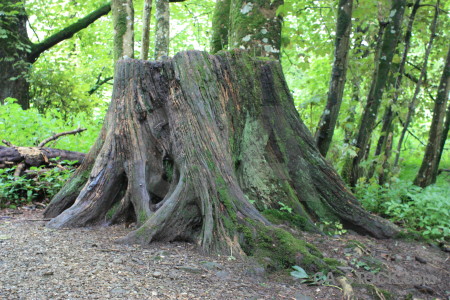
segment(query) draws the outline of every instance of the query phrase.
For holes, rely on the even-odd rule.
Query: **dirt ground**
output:
[[[185,243],[155,243],[148,246],[115,244],[115,240],[125,235],[130,229],[119,226],[85,229],[55,230],[46,228],[42,216],[42,211],[25,209],[0,211],[0,299],[301,299],[343,299],[342,285],[337,277],[329,275],[327,279],[319,274],[310,274],[311,279],[305,283],[290,276],[288,271],[269,274],[255,263],[235,259],[231,256],[205,256],[198,252],[194,245]],[[378,240],[353,234],[331,237],[305,233],[303,238],[315,245],[328,257],[336,258],[342,262],[341,271],[346,274],[347,283],[351,283],[354,299],[450,299],[450,254],[434,246],[421,243],[396,240]]]

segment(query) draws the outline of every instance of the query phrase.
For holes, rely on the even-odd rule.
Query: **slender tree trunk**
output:
[[[144,2],[143,17],[143,22],[142,37],[141,41],[142,45],[141,46],[141,50],[140,59],[147,60],[148,58],[149,46],[150,26],[151,22],[152,0],[145,0]]]
[[[421,89],[422,83],[425,78],[427,70],[429,54],[430,54],[435,36],[439,11],[439,0],[438,0],[436,4],[435,12],[433,20],[430,28],[431,32],[430,39],[427,46],[421,71],[420,75],[416,84],[415,90],[412,98],[408,107],[408,112],[405,120],[403,126],[399,139],[397,146],[397,150],[395,159],[394,164],[395,168],[398,165],[400,157],[402,144],[407,131],[415,112],[415,109],[417,105],[417,100]]]
[[[327,103],[322,115],[315,135],[315,139],[318,147],[321,154],[325,157],[330,146],[334,132],[335,127],[339,113],[345,86],[348,60],[348,56],[350,40],[352,12],[353,0],[340,0],[338,6],[337,24],[336,29],[335,47],[334,60],[328,93]]]
[[[282,19],[281,15],[277,15],[277,10],[284,0],[260,1],[251,2],[243,0],[231,0],[230,17],[230,29],[228,39],[230,49],[238,48],[247,50],[253,56],[258,56],[269,57],[279,59],[281,46],[281,33]]]
[[[156,16],[155,14],[156,22],[155,49],[155,59],[158,60],[165,56],[168,57],[169,55],[170,28],[170,15],[169,0],[156,0]]]
[[[401,33],[401,28],[406,2],[405,0],[398,1],[394,1],[390,12],[389,23],[384,33],[380,54],[376,63],[376,69],[373,81],[367,100],[363,115],[360,122],[356,145],[358,148],[358,153],[353,159],[350,166],[349,184],[354,187],[362,174],[362,170],[359,163],[364,159],[368,150],[367,148],[375,123],[384,90],[399,37]]]
[[[437,94],[433,111],[433,116],[427,145],[422,163],[418,173],[414,181],[414,184],[421,187],[425,187],[436,182],[440,157],[441,147],[442,141],[446,138],[443,136],[444,126],[444,121],[450,89],[450,48],[449,48]]]
[[[394,115],[392,107],[396,104],[401,93],[401,86],[406,62],[410,47],[413,26],[416,14],[420,6],[420,0],[416,0],[410,14],[404,41],[404,47],[401,61],[398,67],[398,71],[393,73],[392,76],[396,73],[398,74],[394,83],[394,94],[392,98],[392,102],[387,107],[383,117],[383,123],[380,136],[378,140],[374,156],[377,157],[384,151],[383,164],[383,173],[379,180],[379,184],[384,184],[388,177],[387,173],[390,169],[388,166],[390,157],[392,152],[392,140],[389,140],[389,146],[388,143],[388,139],[392,131],[392,124],[394,119]]]
[[[57,228],[121,222],[127,219],[135,220],[138,228],[127,235],[122,241],[147,244],[153,241],[187,240],[195,243],[207,253],[242,255],[264,255],[283,268],[295,263],[295,253],[300,253],[303,258],[300,263],[309,269],[317,270],[324,266],[319,254],[292,237],[287,231],[273,226],[267,217],[272,216],[265,208],[279,208],[279,200],[291,208],[305,230],[316,230],[314,223],[319,220],[340,220],[346,227],[381,238],[390,237],[398,231],[394,226],[363,210],[328,162],[318,152],[313,138],[299,118],[278,61],[255,60],[242,51],[224,52],[214,57],[203,52],[192,51],[180,53],[162,62],[148,62],[122,59],[116,67],[114,92],[103,129],[96,146],[89,154],[86,160],[96,156],[90,175],[76,175],[60,192],[48,207],[45,215],[55,217],[48,225]],[[74,195],[74,182],[87,182],[72,206],[65,210],[71,201],[67,195]]]
[[[445,150],[445,146],[449,131],[450,125],[450,101],[448,101],[449,103],[447,109],[445,120],[442,137],[439,154],[438,159],[438,164],[437,162],[438,166],[441,160],[442,154]]]
[[[114,60],[116,61],[124,57],[134,58],[134,10],[132,0],[113,0],[111,4],[113,16],[114,38]]]
[[[228,38],[230,23],[230,10],[231,0],[217,0],[213,17],[212,22],[211,52],[214,54],[221,50],[228,50]]]

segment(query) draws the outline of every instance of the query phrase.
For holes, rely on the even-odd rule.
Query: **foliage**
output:
[[[88,152],[98,134],[101,127],[102,120],[89,115],[83,112],[77,114],[73,114],[64,119],[59,111],[55,109],[50,110],[45,114],[41,114],[34,108],[24,111],[19,105],[15,103],[15,99],[7,98],[4,105],[0,105],[0,130],[1,134],[0,138],[8,141],[17,146],[35,146],[41,141],[57,133],[74,129],[80,127],[87,128],[88,130],[78,135],[71,135],[63,137],[45,146],[61,149],[82,152]]]
[[[406,181],[399,180],[391,185],[380,186],[375,181],[360,183],[356,189],[356,194],[366,208],[373,212],[378,213],[387,217],[398,224],[407,228],[420,231],[424,237],[435,239],[450,239],[450,204],[448,200],[450,197],[450,191],[447,186],[432,185],[424,189],[412,185]]]
[[[45,170],[46,166],[38,167],[30,167],[31,174],[18,177],[13,176],[16,167],[3,169],[0,169],[0,208],[14,208],[28,204],[35,201],[40,202],[47,202],[55,195],[64,184],[75,169],[72,166],[74,162],[63,161],[59,164],[66,166],[63,170],[56,167]]]

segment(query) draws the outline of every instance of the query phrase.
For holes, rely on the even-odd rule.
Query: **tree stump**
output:
[[[330,164],[321,156],[309,131],[299,118],[279,62],[274,60],[259,60],[237,50],[213,55],[196,51],[181,52],[166,61],[152,62],[128,59],[117,62],[113,96],[101,134],[79,170],[52,201],[45,212],[45,216],[54,218],[47,225],[54,228],[86,226],[117,223],[133,220],[137,223],[137,229],[129,233],[122,241],[144,243],[180,240],[195,242],[205,253],[219,253],[237,256],[244,255],[263,255],[281,260],[281,265],[286,267],[295,263],[299,252],[305,264],[321,265],[321,255],[313,246],[301,243],[286,231],[268,221],[266,212],[283,206],[290,208],[292,216],[303,229],[318,231],[316,223],[320,221],[341,221],[345,227],[379,238],[389,238],[399,230],[393,225],[363,210]]]

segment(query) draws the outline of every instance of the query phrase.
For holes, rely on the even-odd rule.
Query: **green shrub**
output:
[[[374,181],[367,183],[360,183],[356,188],[355,193],[365,208],[373,212],[377,213],[390,219],[403,227],[419,231],[425,238],[438,239],[450,239],[450,200],[450,190],[448,186],[432,185],[424,189],[413,185],[405,181],[399,180],[391,185],[380,186]]]
[[[66,169],[62,169],[55,167],[44,170],[45,166],[41,167],[30,167],[30,173],[17,177],[13,176],[16,167],[3,169],[0,169],[0,208],[14,208],[34,202],[48,202],[61,188],[75,170],[73,166],[74,162],[63,161],[62,163]]]

